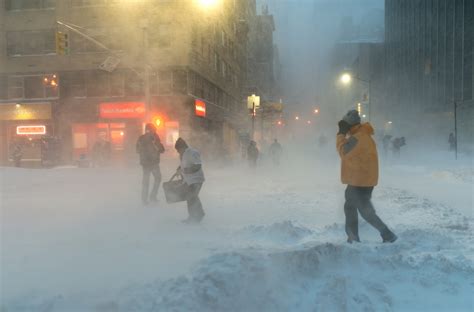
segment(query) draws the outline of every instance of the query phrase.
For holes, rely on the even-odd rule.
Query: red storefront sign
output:
[[[46,133],[46,126],[44,125],[33,125],[29,126],[17,126],[16,131],[17,135],[45,135]]]
[[[106,103],[100,103],[100,117],[110,119],[124,119],[141,118],[145,118],[145,104],[142,102],[110,102]]]
[[[204,101],[197,99],[195,101],[195,112],[196,116],[202,117],[206,117],[206,104]]]

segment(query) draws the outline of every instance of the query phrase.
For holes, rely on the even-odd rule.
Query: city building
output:
[[[28,159],[37,160],[41,158],[40,139],[45,136],[60,138],[63,162],[89,157],[96,142],[108,142],[111,150],[111,158],[119,162],[136,161],[135,140],[142,133],[145,121],[155,122],[162,139],[170,149],[177,137],[182,136],[209,155],[235,154],[239,148],[239,131],[248,123],[248,114],[244,97],[246,91],[249,18],[256,9],[255,0],[236,1],[232,0],[217,1],[213,6],[209,1],[187,0],[174,1],[64,0],[41,0],[37,1],[2,0],[0,9],[0,115],[2,163],[7,163],[12,145],[21,143],[29,153]]]
[[[448,135],[457,128],[459,150],[472,151],[474,110],[473,92],[474,88],[473,67],[474,1],[466,0],[385,0],[385,41],[386,99],[384,109],[387,121],[393,121],[393,128],[406,134],[411,134],[431,145],[448,147]]]

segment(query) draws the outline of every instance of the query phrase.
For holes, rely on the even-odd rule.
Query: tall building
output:
[[[385,63],[386,75],[385,88],[387,92],[384,110],[387,120],[393,120],[393,127],[401,129],[408,134],[416,134],[426,142],[433,145],[446,144],[449,133],[454,131],[455,117],[455,105],[457,109],[458,144],[461,149],[472,149],[474,110],[473,77],[474,1],[468,0],[385,0],[385,28],[386,32]]]
[[[63,160],[74,160],[89,156],[97,141],[110,142],[112,158],[123,161],[135,159],[134,142],[143,129],[145,117],[155,122],[163,141],[170,147],[179,135],[210,153],[235,153],[238,149],[238,132],[244,125],[247,116],[246,105],[242,98],[246,92],[249,16],[256,11],[255,0],[236,1],[226,0],[218,2],[216,6],[206,6],[207,2],[192,0],[169,1],[69,0],[2,0],[0,10],[0,115],[2,162],[7,162],[11,146],[19,142],[25,147],[26,159],[39,160],[40,156],[40,139],[43,135],[58,137],[61,141]]]

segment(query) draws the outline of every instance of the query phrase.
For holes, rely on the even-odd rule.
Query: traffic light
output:
[[[55,39],[56,37],[56,54],[59,55],[69,55],[69,38],[67,33],[65,33],[57,31],[56,34]]]

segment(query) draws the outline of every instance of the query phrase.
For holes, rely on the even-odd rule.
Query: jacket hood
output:
[[[352,134],[354,134],[358,132],[363,132],[369,135],[374,135],[374,129],[371,124],[367,122],[367,123],[360,124],[354,125],[356,126],[351,127],[350,132]]]

